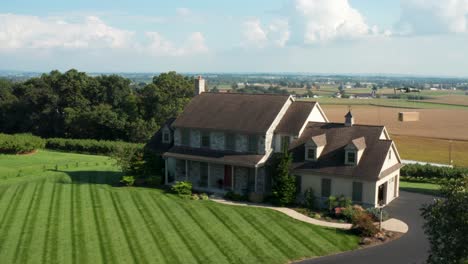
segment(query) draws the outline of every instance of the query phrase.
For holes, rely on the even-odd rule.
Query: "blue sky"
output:
[[[64,1],[54,0],[16,0],[3,2],[0,6],[0,69],[8,69],[36,71],[64,70],[75,68],[84,71],[156,72],[173,70],[187,72],[290,72],[333,73],[392,73],[426,75],[468,76],[468,0],[378,0],[257,0],[253,1],[177,0],[172,1],[146,0],[121,1],[101,0]]]

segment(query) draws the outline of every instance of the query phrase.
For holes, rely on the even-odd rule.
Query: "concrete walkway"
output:
[[[274,210],[285,214],[294,219],[304,222],[325,227],[328,227],[340,229],[347,230],[351,229],[352,225],[348,223],[337,223],[324,221],[312,218],[302,214],[292,209],[284,207],[280,207],[268,206],[261,204],[245,202],[237,202],[216,198],[211,198],[211,200],[220,203],[228,205],[241,206],[247,206],[265,208]],[[408,226],[403,222],[397,219],[392,218],[382,223],[382,228],[389,231],[396,232],[406,233],[408,230]]]

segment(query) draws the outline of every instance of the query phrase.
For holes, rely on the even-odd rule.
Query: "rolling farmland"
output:
[[[117,182],[121,174],[106,157],[43,151],[28,156],[0,155],[0,258],[3,263],[259,263],[285,263],[289,260],[328,254],[358,248],[358,237],[343,231],[318,227],[297,221],[277,212],[266,209],[227,206],[208,201],[197,201],[185,200],[157,189],[118,187],[109,185]]]

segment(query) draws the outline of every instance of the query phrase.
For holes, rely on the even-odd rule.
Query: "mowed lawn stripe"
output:
[[[259,255],[272,256],[270,260],[274,261],[274,256],[275,252],[273,251],[271,255],[266,254],[265,249],[261,248],[260,245],[261,244],[268,243],[268,241],[263,241],[264,243],[258,241],[259,237],[255,238],[252,237],[256,232],[248,234],[253,230],[248,231],[244,230],[246,229],[244,225],[239,225],[238,222],[234,221],[229,213],[222,210],[223,206],[215,206],[211,205],[207,207],[215,218],[226,227],[227,230],[229,230],[233,239],[234,237],[244,246],[244,250],[248,251],[251,259],[255,259],[255,262],[263,262]],[[273,248],[275,246],[270,246]]]
[[[17,249],[18,245],[18,240],[21,236],[24,226],[27,221],[27,214],[31,207],[31,202],[36,191],[38,186],[35,184],[23,184],[23,187],[18,194],[18,198],[12,202],[16,203],[15,204],[14,209],[10,211],[8,216],[1,229],[0,248],[1,251],[5,251],[1,259],[7,263],[13,263],[14,254]]]
[[[0,230],[2,227],[3,223],[6,218],[8,214],[7,214],[10,209],[12,206],[12,202],[13,200],[17,194],[18,190],[20,187],[20,185],[14,185],[10,188],[6,189],[4,193],[2,193],[2,197],[0,200],[0,212],[2,212],[2,214],[0,214]]]
[[[83,187],[82,184],[76,183],[72,183],[71,206],[72,204],[71,213],[71,217],[72,223],[71,225],[73,237],[72,241],[73,246],[72,255],[74,263],[87,263],[88,259],[86,247],[86,242],[84,234],[85,233],[84,222],[88,220],[83,218],[83,205],[82,191]],[[80,175],[81,180],[82,175]]]
[[[30,246],[32,240],[31,238],[35,228],[37,227],[37,218],[39,214],[39,207],[41,203],[42,199],[44,195],[44,190],[45,180],[35,184],[36,185],[28,210],[27,209],[25,220],[21,230],[21,233],[18,239],[18,243],[15,251],[14,258],[14,263],[25,263],[28,259],[29,254]]]
[[[83,221],[83,239],[84,249],[89,262],[100,263],[105,263],[105,260],[103,256],[105,252],[101,250],[102,245],[101,234],[98,217],[95,214],[95,205],[92,200],[92,184],[79,184],[80,188],[79,187],[80,196],[82,201],[80,213],[81,217],[81,221]]]
[[[57,259],[57,263],[73,263],[73,259],[72,252],[77,249],[73,247],[73,242],[75,234],[72,231],[71,208],[72,198],[71,200],[72,190],[72,184],[66,183],[59,183],[60,185],[61,193],[59,197],[60,209],[58,212],[57,233],[57,241],[59,241],[57,244],[57,252],[58,250]]]
[[[141,226],[143,231],[149,233],[155,246],[156,254],[151,254],[152,257],[156,258],[154,262],[157,263],[172,263],[177,262],[176,253],[171,247],[167,247],[165,239],[161,236],[164,234],[155,220],[149,213],[149,209],[147,205],[143,202],[140,195],[143,192],[132,191],[130,196],[139,214],[144,222],[144,225]],[[168,249],[164,253],[163,249]]]
[[[217,217],[205,206],[201,206],[193,210],[187,210],[197,221],[201,227],[223,253],[227,258],[229,263],[243,263],[248,262],[251,256],[249,251],[246,247],[241,241],[237,239],[233,239],[234,235],[233,234],[227,235],[219,235],[222,234],[226,234],[230,232],[230,230],[226,228],[222,222],[218,221]]]
[[[125,231],[121,225],[117,211],[113,204],[113,200],[112,195],[114,191],[113,189],[106,185],[95,185],[98,191],[97,193],[99,198],[101,202],[104,207],[101,209],[104,217],[104,225],[108,238],[112,240],[112,250],[114,254],[115,259],[114,263],[135,263],[134,253],[131,252],[131,248],[127,237]]]
[[[158,192],[154,192],[149,195],[149,199],[145,199],[145,203],[147,203],[152,210],[150,211],[152,216],[157,220],[162,230],[161,235],[164,235],[167,241],[168,247],[172,248],[177,249],[177,257],[179,261],[176,263],[197,263],[197,261],[193,255],[189,248],[185,243],[183,239],[172,222],[171,223],[172,219],[168,218],[166,214],[164,214],[160,206],[161,200],[159,199],[163,196]]]
[[[203,256],[204,260],[201,260],[205,263],[209,261],[219,263],[227,262],[226,258],[222,251],[217,250],[217,247],[206,234],[197,222],[193,215],[187,213],[187,207],[189,211],[190,210],[197,210],[198,207],[200,207],[200,201],[188,201],[182,200],[177,197],[176,199],[166,199],[169,201],[167,203],[169,210],[175,218],[177,218],[178,223],[184,227],[186,233],[190,234],[191,237],[196,241],[196,245],[199,249],[198,250],[200,255]],[[196,205],[196,208],[194,208],[190,205]],[[183,218],[183,221],[178,220]]]
[[[114,249],[113,245],[114,241],[108,236],[111,234],[107,224],[105,220],[104,212],[104,207],[105,207],[102,203],[97,190],[99,185],[91,184],[89,185],[90,195],[93,210],[94,218],[96,222],[95,224],[98,235],[99,240],[98,244],[101,252],[102,259],[102,263],[116,263],[116,258],[114,254]]]
[[[170,198],[166,196],[161,196],[159,199],[160,202],[158,204],[162,212],[167,219],[170,219],[170,222],[174,229],[184,242],[184,243],[189,249],[194,258],[197,260],[197,263],[207,263],[208,259],[200,245],[199,246],[197,238],[192,234],[192,230],[189,229],[190,225],[189,221],[185,222],[179,221],[179,216],[174,213],[173,208],[169,205],[170,201]],[[172,206],[178,206],[173,204],[172,204]]]
[[[310,250],[305,246],[286,230],[285,231],[282,227],[275,223],[276,216],[280,212],[271,211],[268,209],[259,208],[259,210],[238,210],[243,208],[236,208],[239,213],[244,216],[244,219],[256,226],[258,230],[262,230],[261,232],[266,234],[270,237],[269,240],[281,247],[285,252],[289,259],[299,256]],[[288,240],[288,243],[283,242]]]
[[[27,198],[27,196],[24,196],[25,189],[28,187],[28,184],[21,184],[15,191],[10,200],[10,203],[7,209],[3,215],[2,221],[0,223],[0,230],[3,230],[0,234],[0,259],[6,259],[6,256],[8,253],[6,242],[8,238],[8,234],[11,229],[11,226],[16,219],[16,216],[20,210],[19,211],[19,207],[18,207],[22,200]]]
[[[38,204],[37,214],[36,219],[33,223],[35,226],[33,230],[28,238],[30,240],[30,244],[28,247],[24,257],[25,261],[20,263],[42,263],[44,248],[47,243],[47,233],[50,228],[48,224],[49,220],[49,214],[52,208],[51,201],[53,202],[53,196],[55,184],[50,182],[46,180],[41,195],[41,200]]]
[[[49,206],[48,211],[49,213],[47,219],[48,219],[45,237],[45,243],[43,249],[42,259],[42,263],[52,263],[53,254],[56,253],[56,250],[52,252],[48,247],[52,247],[51,244],[56,244],[57,241],[53,241],[55,233],[54,233],[53,229],[55,229],[56,220],[55,213],[58,209],[57,206],[57,196],[61,189],[58,185],[58,183],[53,183],[53,187]]]
[[[135,263],[148,263],[148,261],[144,255],[141,244],[137,236],[136,230],[133,225],[133,221],[130,218],[125,209],[125,206],[122,206],[122,202],[119,198],[119,194],[115,191],[109,191],[113,206],[116,213],[119,221],[120,226],[123,232],[128,246],[131,254]]]

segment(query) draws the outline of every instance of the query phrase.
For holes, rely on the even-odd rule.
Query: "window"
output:
[[[389,161],[390,160],[392,155],[392,151],[390,149],[388,156]]]
[[[356,163],[356,152],[352,151],[347,151],[347,163],[352,164]]]
[[[225,135],[225,149],[228,150],[235,151],[235,135],[233,134],[228,134],[230,133],[226,134]]]
[[[312,147],[308,147],[307,149],[306,147],[306,160],[316,160],[316,148]]]
[[[284,151],[288,149],[289,148],[290,138],[289,136],[281,136],[281,151]]]
[[[253,153],[257,153],[258,151],[258,136],[256,135],[250,135],[248,138],[248,151]]]
[[[170,141],[170,132],[166,130],[164,130],[163,133],[163,143],[170,143],[171,139]]]
[[[191,145],[190,144],[190,130],[188,129],[182,129],[181,132],[182,139],[181,141],[182,145],[187,146]]]
[[[356,202],[362,202],[362,194],[363,186],[362,182],[353,182],[352,187],[352,200]]]
[[[331,194],[331,180],[329,179],[322,179],[321,184],[321,196],[324,197],[329,197]]]
[[[201,135],[201,147],[205,148],[209,148],[210,146],[210,133],[208,132],[202,132]]]

